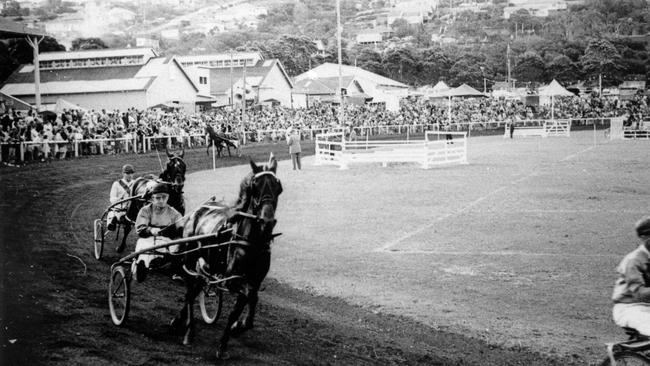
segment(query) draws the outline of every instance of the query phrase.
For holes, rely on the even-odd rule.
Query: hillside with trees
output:
[[[392,35],[377,48],[354,44],[356,33],[365,26],[359,22],[359,13],[381,13],[381,2],[374,2],[376,9],[367,1],[359,3],[342,0],[341,5],[343,28],[343,61],[412,85],[432,84],[442,79],[453,85],[467,83],[482,90],[484,77],[489,85],[506,79],[508,46],[510,50],[511,74],[518,84],[545,83],[554,79],[566,84],[581,81],[596,83],[601,75],[604,86],[617,85],[624,79],[648,79],[650,75],[650,4],[644,0],[589,0],[547,17],[536,17],[521,9],[508,19],[503,18],[504,1],[493,1],[482,4],[480,11],[457,11],[460,1],[450,2],[454,9],[440,6],[423,25],[410,25],[401,19],[388,26]],[[336,19],[335,2],[328,0],[300,0],[296,2],[276,4],[262,17],[257,29],[243,27],[238,31],[208,35],[186,34],[179,42],[165,45],[165,52],[178,54],[220,52],[231,50],[259,50],[267,57],[280,59],[292,76],[324,62],[337,62],[336,43]],[[453,43],[437,43],[432,41],[432,35],[439,35],[453,39]],[[322,40],[326,46],[324,54],[317,53],[313,40]]]

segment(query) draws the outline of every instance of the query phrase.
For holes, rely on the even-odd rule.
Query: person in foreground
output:
[[[136,244],[136,251],[138,251],[168,242],[182,235],[182,215],[167,203],[169,196],[169,189],[167,183],[157,183],[153,188],[151,192],[151,197],[152,203],[146,205],[140,209],[136,221],[136,231],[139,237]],[[144,281],[148,270],[151,266],[152,261],[162,257],[161,255],[145,253],[138,256],[134,262],[135,276],[138,282]],[[178,249],[178,245],[174,245],[166,249],[169,253],[175,253]],[[165,249],[161,249],[162,253]]]
[[[650,216],[646,216],[637,222],[635,226],[636,232],[642,243],[637,249],[626,255],[617,267],[619,277],[615,285],[612,297],[614,302],[613,311],[613,318],[616,324],[621,327],[633,328],[643,335],[650,336]]]

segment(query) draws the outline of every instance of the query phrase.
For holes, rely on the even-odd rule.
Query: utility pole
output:
[[[230,53],[230,92],[231,90],[230,97],[230,102],[231,108],[234,107],[234,100],[233,81],[233,53],[231,48]]]
[[[242,135],[243,140],[243,144],[246,144],[245,126],[246,116],[246,61],[244,61],[243,74],[243,97],[242,112],[241,125],[240,127]]]
[[[341,39],[341,35],[342,31],[340,15],[340,0],[336,0],[337,24],[337,35],[338,57],[338,86],[337,93],[339,97],[339,124],[343,126],[344,114],[343,106],[342,83],[342,62]]]
[[[507,79],[508,91],[511,91],[511,86],[510,88],[511,82],[511,74],[510,55],[510,46],[508,42],[507,49]]]

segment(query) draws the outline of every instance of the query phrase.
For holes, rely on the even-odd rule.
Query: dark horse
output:
[[[170,184],[168,204],[176,209],[183,216],[185,212],[185,206],[183,194],[183,190],[185,179],[186,165],[183,160],[184,152],[183,149],[179,155],[173,154],[166,150],[168,160],[165,170],[160,174],[158,178],[151,174],[136,178],[131,185],[129,193],[131,197],[139,196],[140,198],[129,201],[126,213],[126,221],[128,224],[124,226],[124,232],[122,241],[117,250],[119,252],[123,251],[126,245],[126,240],[137,217],[139,211],[149,199],[151,189],[157,183],[161,181]]]
[[[228,150],[229,157],[232,156],[230,151],[230,147],[233,147],[237,151],[239,151],[239,141],[235,140],[231,140],[227,138],[225,134],[216,132],[209,124],[206,123],[205,132],[208,136],[208,142],[207,147],[206,154],[209,154],[209,150],[213,143],[217,151],[217,157],[221,157],[222,151],[224,147]]]
[[[270,268],[271,251],[270,246],[272,241],[278,234],[272,234],[276,223],[275,212],[282,187],[280,180],[276,176],[277,162],[272,155],[267,166],[258,166],[251,159],[252,172],[245,177],[241,184],[239,200],[231,209],[211,200],[203,205],[189,216],[184,229],[183,238],[210,233],[219,234],[216,238],[199,243],[195,242],[187,250],[212,244],[224,243],[220,246],[189,252],[184,258],[186,292],[185,303],[179,315],[171,321],[172,329],[183,332],[183,344],[190,344],[194,331],[193,305],[196,298],[210,279],[221,278],[231,278],[223,284],[232,293],[237,294],[237,299],[220,339],[217,354],[217,358],[228,358],[227,351],[228,342],[231,336],[236,336],[253,327],[259,289]],[[247,304],[249,313],[241,320],[242,312]],[[233,226],[228,229],[229,221]]]

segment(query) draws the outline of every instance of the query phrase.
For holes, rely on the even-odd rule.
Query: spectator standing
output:
[[[289,151],[292,161],[293,166],[293,170],[301,170],[301,163],[300,156],[301,152],[300,135],[300,131],[294,129],[290,127],[287,131],[287,144],[289,147]]]

